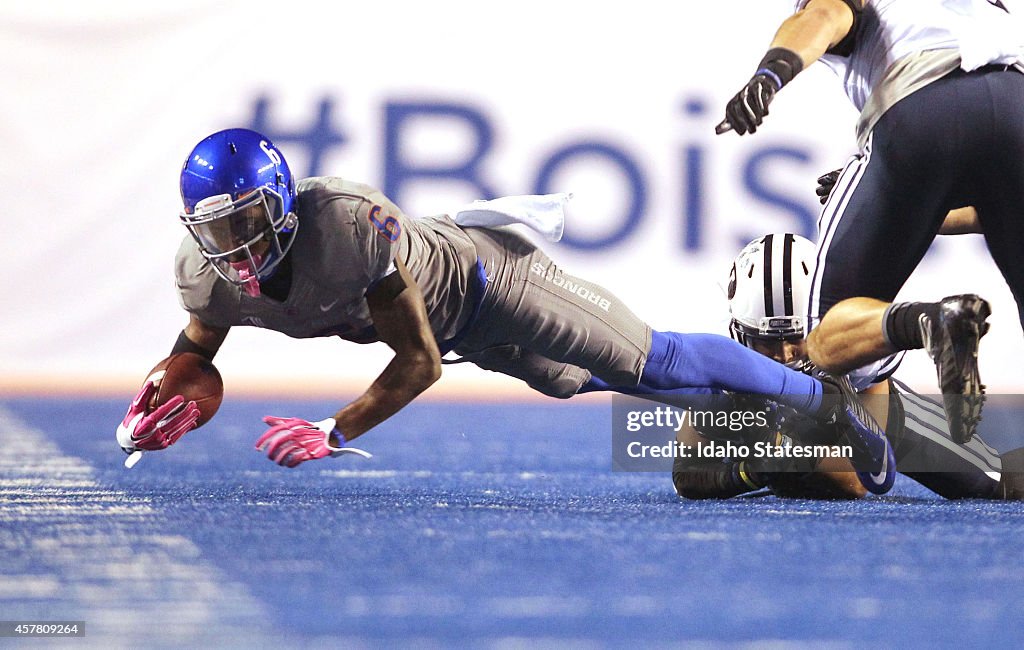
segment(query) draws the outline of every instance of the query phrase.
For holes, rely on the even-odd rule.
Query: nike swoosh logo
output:
[[[336,300],[326,305],[322,304],[318,306],[322,312],[326,312],[336,305],[340,299],[336,299]]]
[[[876,485],[882,486],[886,482],[888,470],[888,454],[883,455],[883,462],[880,471],[876,473],[870,473],[869,475]]]
[[[873,472],[868,472],[858,473],[862,484],[867,490],[875,494],[884,494],[890,490],[895,479],[895,468],[890,466],[888,448],[886,453],[883,457],[881,470],[877,473]]]

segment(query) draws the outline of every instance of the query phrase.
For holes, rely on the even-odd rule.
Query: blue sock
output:
[[[821,405],[822,386],[818,380],[793,370],[726,337],[712,334],[686,334],[652,331],[652,344],[640,384],[658,391],[700,387],[727,390],[733,392],[769,396],[781,403],[811,414],[817,413]]]

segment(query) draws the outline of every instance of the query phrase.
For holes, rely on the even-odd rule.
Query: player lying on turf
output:
[[[440,377],[442,355],[451,351],[485,369],[517,377],[544,394],[565,399],[581,391],[623,386],[637,393],[702,386],[768,395],[823,422],[833,422],[866,453],[874,467],[885,467],[892,453],[879,429],[832,377],[795,372],[722,336],[654,331],[602,286],[569,275],[529,241],[506,228],[468,227],[467,222],[494,224],[524,221],[561,224],[561,200],[539,197],[507,197],[456,214],[461,224],[445,215],[412,220],[375,188],[337,178],[308,178],[294,183],[283,154],[265,137],[246,129],[231,129],[208,136],[197,145],[184,163],[180,181],[184,210],[180,216],[188,231],[175,260],[179,299],[191,316],[171,353],[192,352],[212,359],[233,326],[247,325],[275,330],[296,338],[336,336],[359,343],[384,342],[395,352],[391,361],[361,396],[319,422],[295,417],[264,419],[270,427],[256,443],[272,460],[288,466],[345,452],[345,445],[405,406]],[[195,426],[196,408],[188,402],[180,412],[146,413],[150,384],[141,390],[116,434],[125,451],[164,449]]]
[[[891,377],[902,356],[894,355],[855,372],[851,379],[864,397],[864,405],[885,429],[894,449],[897,465],[905,474],[946,498],[1024,499],[1020,472],[1024,449],[1015,450],[1002,457],[977,437],[963,446],[953,445],[940,403],[918,394]],[[795,234],[772,234],[752,241],[737,257],[732,266],[729,287],[730,333],[741,343],[780,362],[796,365],[806,359],[805,316],[815,255],[815,244]],[[727,498],[766,488],[781,496],[808,498],[859,498],[866,493],[848,460],[839,458],[799,459],[750,458],[742,459],[684,458],[675,458],[672,479],[678,495],[688,498]],[[689,446],[729,440],[750,446],[761,440],[774,444],[799,442],[817,428],[802,417],[776,412],[778,419],[759,429],[751,428],[738,435],[727,431],[680,429],[676,439]],[[832,351],[837,361],[846,362],[839,348]],[[836,326],[845,312],[834,307]],[[871,326],[881,330],[877,319]]]

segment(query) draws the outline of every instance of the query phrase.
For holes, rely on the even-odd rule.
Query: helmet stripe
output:
[[[772,263],[773,243],[774,234],[769,234],[764,237],[764,247],[763,272],[765,315],[770,317],[775,315],[773,295]]]
[[[794,312],[792,270],[792,258],[794,238],[792,234],[788,233],[784,235],[783,254],[783,277],[782,288],[784,304],[784,314],[787,316],[797,316]]]

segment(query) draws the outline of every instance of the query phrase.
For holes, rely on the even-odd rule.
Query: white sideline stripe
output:
[[[0,405],[0,556],[16,559],[17,563],[5,562],[0,570],[0,610],[5,620],[85,620],[87,636],[68,641],[75,647],[258,647],[267,641],[264,609],[241,584],[229,582],[215,567],[203,561],[201,552],[186,536],[149,533],[161,516],[145,499],[118,490],[104,489],[93,479],[93,469],[81,459],[63,455],[44,433],[28,427]],[[46,531],[42,536],[27,537],[28,528]],[[111,453],[119,453],[111,438]]]

